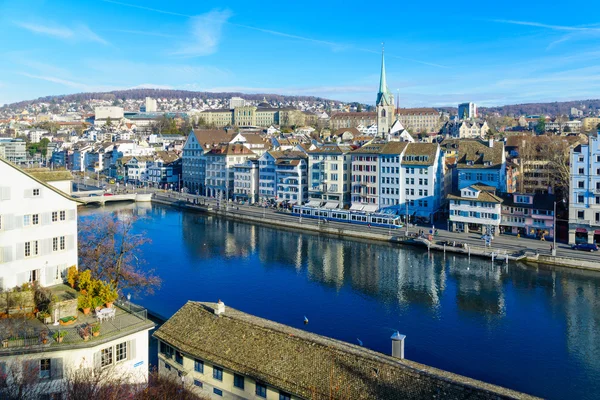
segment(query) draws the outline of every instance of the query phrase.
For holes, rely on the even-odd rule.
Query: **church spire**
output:
[[[377,97],[377,104],[388,105],[389,101],[389,91],[387,86],[386,77],[385,64],[384,51],[383,42],[382,45],[382,50],[381,67],[380,84],[379,91]]]
[[[379,89],[379,93],[387,93],[387,89],[386,76],[385,67],[384,50],[383,43],[382,45],[382,51],[381,66],[380,85]]]

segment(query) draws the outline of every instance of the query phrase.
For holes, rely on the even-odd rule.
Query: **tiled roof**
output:
[[[403,165],[432,165],[435,161],[435,156],[439,146],[435,143],[409,143],[406,148],[402,162]],[[426,156],[427,158],[408,160],[406,156],[412,156],[417,157],[421,156]]]
[[[197,141],[206,149],[208,149],[216,145],[228,143],[232,140],[234,135],[228,133],[224,130],[214,130],[198,129],[194,129],[193,131]]]
[[[396,114],[399,115],[439,115],[438,111],[432,108],[398,108],[400,109],[396,109]]]
[[[495,142],[493,147],[490,148],[488,145],[476,140],[466,140],[464,139],[459,141],[459,146],[457,160],[457,168],[464,168],[491,169],[499,169],[503,163],[504,146],[502,142]]]
[[[513,194],[502,194],[501,196],[503,200],[503,206],[511,206],[532,209],[549,210],[547,211],[553,210],[554,206],[555,196],[550,194],[534,194],[533,204],[529,204],[517,203],[514,202],[514,196],[520,193],[515,193]]]
[[[226,145],[222,145],[211,149],[207,154],[216,155],[254,155],[255,153],[250,150],[242,144],[228,144]]]
[[[478,196],[476,200],[481,202],[496,203],[503,203],[503,199],[500,197],[490,192],[486,191],[481,191]],[[452,194],[447,195],[447,199],[458,200],[472,200],[475,198],[469,197],[461,197],[461,193],[459,191]]]
[[[359,129],[353,128],[341,128],[336,130],[332,133],[332,136],[341,136],[346,132],[348,132],[352,134],[354,138],[361,135],[361,132],[357,130]]]
[[[342,119],[359,119],[357,120],[368,118],[376,118],[378,113],[374,112],[350,112],[348,113],[338,113],[334,114],[331,116],[331,120]]]
[[[316,147],[314,150],[308,150],[308,153],[311,154],[315,153],[316,154],[344,154],[349,152],[356,148],[356,146],[335,145],[331,144],[324,144],[326,145]]]
[[[214,314],[215,304],[189,301],[154,333],[155,337],[172,345],[188,356],[205,360],[302,398],[318,400],[332,399],[381,400],[437,398],[462,399],[483,399],[532,398],[516,392],[409,361],[396,358],[361,347],[322,336],[253,316],[228,307],[225,312],[218,316]]]

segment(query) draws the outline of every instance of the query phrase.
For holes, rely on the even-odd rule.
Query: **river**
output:
[[[364,346],[383,353],[391,353],[390,337],[396,329],[407,336],[405,354],[408,359],[538,396],[554,399],[595,399],[600,390],[600,273],[557,268],[536,268],[522,264],[498,262],[432,252],[413,247],[344,239],[276,229],[178,210],[158,205],[130,204],[80,210],[80,224],[102,212],[136,213],[143,218],[137,222],[136,231],[144,231],[153,242],[144,246],[144,259],[164,281],[155,295],[132,299],[155,312],[169,317],[188,300],[207,301],[223,300],[227,305],[252,314],[313,332]],[[304,315],[310,320],[308,325],[303,324]]]

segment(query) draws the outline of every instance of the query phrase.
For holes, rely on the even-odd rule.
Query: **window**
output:
[[[291,400],[291,395],[288,393],[280,391],[279,394],[279,400]]]
[[[31,215],[24,215],[23,218],[23,224],[24,226],[28,226],[31,225]]]
[[[24,251],[24,256],[27,257],[38,255],[38,241],[31,241],[29,242],[25,242]]]
[[[58,220],[58,212],[54,211],[56,212],[52,212],[52,222],[57,222]]]
[[[66,219],[66,211],[60,211],[60,219],[61,221],[65,221]]]
[[[53,247],[53,251],[58,251],[59,244],[58,246],[58,244],[59,240],[58,242],[58,237],[56,237],[52,239]]]
[[[584,196],[582,195],[578,195],[578,200],[577,202],[581,204],[584,203]]]
[[[194,379],[193,384],[198,387],[201,388],[203,387],[203,383],[201,381]]]
[[[116,362],[119,362],[127,359],[127,342],[122,342],[124,343],[120,343],[115,346],[116,356]]]
[[[204,362],[201,360],[195,359],[194,362],[194,370],[195,372],[204,373]]]
[[[113,361],[113,356],[112,347],[110,347],[101,350],[101,367],[106,367],[112,365]]]
[[[584,173],[584,168],[579,168],[578,170],[578,174],[581,175],[585,174]]]
[[[243,390],[244,388],[244,378],[243,376],[238,374],[234,374],[234,386]]]
[[[175,360],[178,364],[183,365],[183,356],[179,351],[175,351]]]
[[[578,211],[577,217],[579,218],[577,219],[584,219],[585,216],[584,211]]]
[[[257,382],[256,385],[256,390],[255,392],[257,396],[265,398],[267,397],[267,390],[266,385]]]
[[[40,366],[39,375],[40,379],[48,379],[50,378],[51,366],[51,359],[41,359],[40,362]]]
[[[219,396],[223,396],[223,394],[222,390],[215,388],[213,389],[213,393]]]
[[[578,181],[578,188],[584,188],[584,181]]]
[[[223,379],[223,369],[219,367],[213,367],[213,378],[217,380],[222,381]]]
[[[40,194],[40,189],[33,189],[33,193],[32,191],[33,196],[39,196]]]

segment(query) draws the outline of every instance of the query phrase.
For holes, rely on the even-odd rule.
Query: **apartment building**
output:
[[[333,131],[340,129],[355,128],[359,126],[369,126],[377,124],[377,112],[345,112],[343,113],[337,113],[332,115],[330,119],[330,127]]]
[[[444,201],[444,189],[443,158],[441,155],[439,144],[435,143],[409,143],[404,151],[401,163],[401,172],[400,181],[404,183],[404,215],[408,214],[410,222],[416,217],[428,222],[432,221],[441,210],[442,205]]]
[[[547,239],[554,237],[554,208],[555,196],[546,194],[531,194],[511,193],[501,195],[503,201],[501,207],[501,221],[500,232],[504,234],[509,234],[538,239],[544,238]]]
[[[380,143],[369,143],[351,152],[350,156],[351,158],[351,209],[356,210],[361,210],[369,212],[374,212],[380,208],[380,178],[380,161],[379,156],[386,144],[382,142]]]
[[[477,106],[475,103],[471,102],[466,102],[468,103],[463,103],[458,105],[458,118],[461,119],[472,119],[477,118]]]
[[[216,198],[231,199],[234,191],[234,167],[256,157],[254,153],[244,146],[240,144],[228,144],[213,148],[205,154],[206,164],[205,190],[207,196]]]
[[[498,192],[506,192],[506,160],[503,142],[495,142],[491,139],[487,142],[476,140],[462,140],[458,142],[459,147],[456,159],[456,165],[458,184],[458,189],[462,189],[469,186],[478,184],[481,185],[494,187]]]
[[[62,283],[66,276],[66,270],[71,266],[77,266],[77,202],[66,193],[25,172],[7,161],[0,159],[0,174],[3,178],[0,184],[0,288],[12,288],[28,282],[37,282],[44,287]]]
[[[448,229],[453,232],[475,232],[483,234],[488,234],[493,236],[498,234],[501,221],[501,206],[503,199],[496,194],[496,188],[492,186],[480,185],[473,184],[462,188],[455,193],[448,195],[449,211]]]
[[[193,193],[205,194],[206,164],[206,160],[205,153],[217,146],[228,143],[233,139],[233,135],[229,134],[223,130],[209,130],[193,129],[190,133],[183,147],[182,154],[182,176],[183,186],[188,188],[189,191]]]
[[[251,204],[253,204],[259,200],[259,190],[258,186],[259,178],[259,163],[258,159],[250,159],[242,163],[234,166],[234,184],[233,199],[237,201],[247,201]]]
[[[350,194],[351,186],[351,153],[353,147],[346,145],[339,145],[327,144],[308,151],[309,161],[309,186],[308,190],[309,194],[309,204],[316,205],[323,203],[326,208],[343,208],[351,202]]]
[[[436,110],[432,108],[398,108],[396,111],[396,119],[407,129],[415,133],[426,133],[438,131],[441,125],[440,122],[440,113]]]
[[[257,317],[226,306],[222,302],[212,303],[189,301],[153,334],[158,341],[158,372],[162,375],[174,377],[191,386],[198,395],[211,399],[267,399],[271,400],[328,399],[347,399],[380,400],[433,398],[443,393],[444,397],[459,400],[476,397],[503,397],[518,398],[523,396],[518,393],[470,379],[466,383],[465,378],[404,359],[404,336],[396,332],[391,338],[392,355],[382,354],[365,347],[343,342]]]
[[[380,187],[380,193],[379,208],[393,210],[397,213],[403,213],[401,208],[405,201],[404,184],[402,178],[403,171],[402,162],[403,155],[408,143],[406,142],[388,142],[382,149],[379,155]]]
[[[296,151],[284,152],[275,162],[275,167],[277,191],[277,202],[284,202],[289,205],[302,204],[308,200],[308,158],[305,153]]]
[[[147,173],[150,184],[156,187],[165,188],[171,185],[178,187],[180,183],[182,172],[182,159],[174,152],[161,151],[157,153],[153,163],[148,168]]]
[[[590,134],[588,144],[581,144],[572,149],[570,153],[570,163],[571,169],[569,203],[569,243],[600,243],[600,141],[597,134]]]
[[[2,147],[4,152],[4,158],[9,161],[18,164],[25,163],[27,159],[26,142],[20,139],[4,138],[0,138],[0,147]]]
[[[276,184],[277,180],[275,164],[277,160],[282,154],[280,151],[270,151],[263,154],[259,159],[259,200],[263,202],[274,202],[277,195],[277,186]]]

